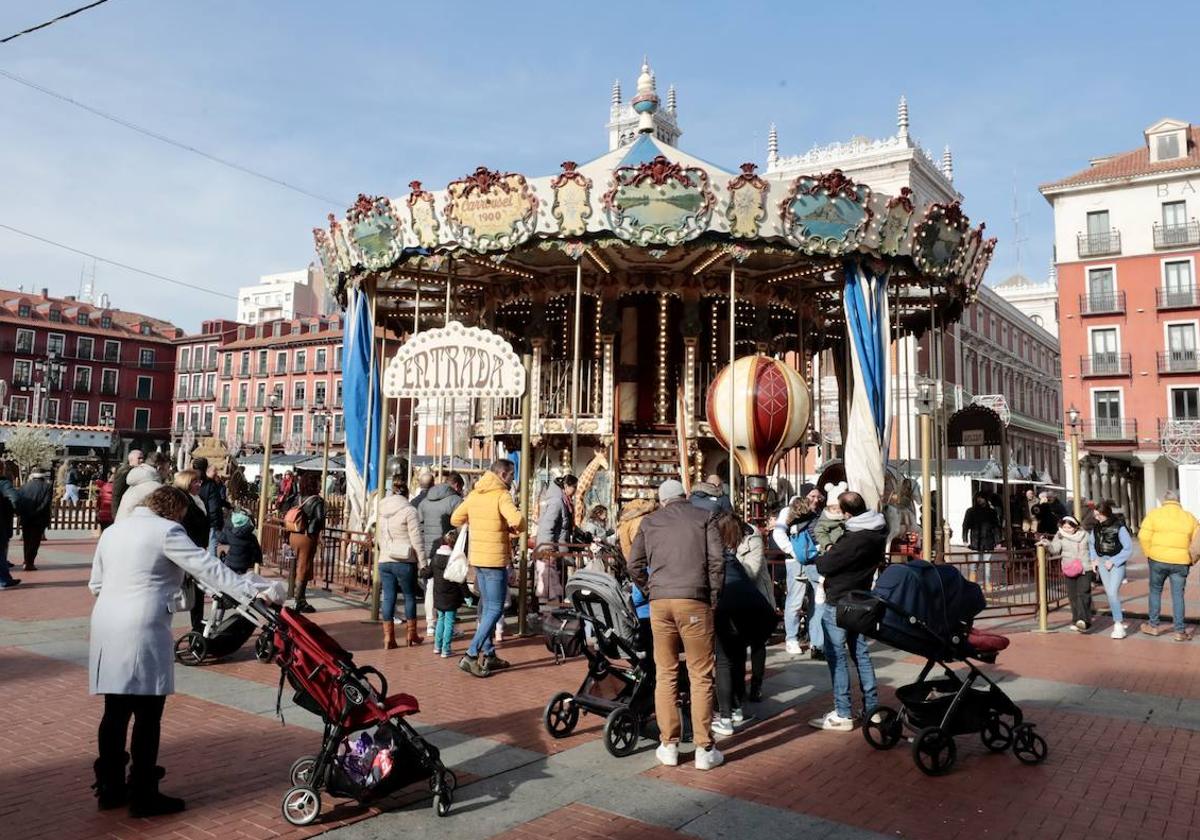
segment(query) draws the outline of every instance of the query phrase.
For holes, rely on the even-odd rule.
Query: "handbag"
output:
[[[1084,566],[1081,560],[1077,558],[1073,558],[1062,562],[1062,570],[1065,577],[1070,578],[1076,578],[1082,575],[1084,571]]]
[[[466,581],[469,570],[469,565],[466,553],[468,526],[464,525],[460,531],[443,574],[443,579],[453,583],[462,583]]]
[[[196,583],[193,577],[186,575],[180,589],[172,596],[168,605],[168,612],[173,613],[189,612],[195,605],[198,592]]]
[[[885,606],[882,600],[868,592],[851,592],[836,604],[835,615],[837,626],[847,631],[863,635],[870,635],[877,631],[883,617]]]

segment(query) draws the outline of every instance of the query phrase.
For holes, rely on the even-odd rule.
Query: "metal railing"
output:
[[[1189,222],[1179,224],[1165,225],[1154,223],[1153,228],[1153,242],[1155,248],[1173,248],[1200,244],[1200,222],[1193,220]]]
[[[1082,377],[1126,376],[1130,375],[1131,363],[1131,355],[1111,352],[1080,356],[1080,369]]]
[[[1126,308],[1125,292],[1121,291],[1103,293],[1097,292],[1087,293],[1079,295],[1079,302],[1080,314],[1084,316],[1106,314],[1115,314],[1124,313]]]
[[[1184,350],[1180,351],[1157,352],[1158,372],[1162,374],[1185,373],[1195,373],[1200,372],[1200,354],[1195,350]]]
[[[1156,304],[1158,309],[1166,309],[1200,307],[1200,296],[1196,287],[1192,285],[1184,288],[1160,288],[1156,290]]]
[[[319,544],[314,563],[314,578],[324,590],[356,591],[365,594],[371,590],[373,562],[372,539],[371,534],[335,527],[326,527],[319,536]],[[289,578],[295,561],[295,553],[290,546],[288,533],[284,531],[282,520],[269,519],[260,530],[264,565],[274,567],[285,579]]]
[[[1077,235],[1078,257],[1083,258],[1119,254],[1121,250],[1121,235],[1119,230],[1113,229],[1105,232],[1091,233],[1081,233]]]
[[[1121,419],[1098,419],[1085,422],[1083,426],[1083,441],[1088,442],[1118,442],[1135,441],[1137,437],[1137,421]]]

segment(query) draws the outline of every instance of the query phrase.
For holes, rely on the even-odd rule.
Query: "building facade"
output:
[[[108,444],[114,449],[136,446],[146,449],[162,448],[169,440],[175,358],[173,342],[183,332],[170,323],[141,314],[86,303],[71,296],[54,298],[44,288],[40,294],[0,290],[0,380],[6,384],[0,412],[9,423],[33,423],[64,430],[87,428],[104,429],[108,434]]]
[[[273,450],[293,453],[318,452],[325,441],[320,423],[314,417],[314,410],[324,406],[332,415],[331,445],[341,448],[345,437],[342,390],[342,329],[339,317],[280,320],[253,326],[241,325],[218,348],[218,363],[215,380],[214,435],[232,451],[262,449],[270,423]]]
[[[1191,452],[1200,420],[1200,361],[1197,351],[1200,298],[1196,284],[1196,263],[1200,248],[1200,128],[1166,118],[1145,129],[1141,145],[1131,151],[1093,159],[1089,168],[1039,188],[1054,211],[1056,264],[1059,289],[1064,401],[1081,411],[1084,456],[1079,477],[1085,496],[1117,499],[1139,515],[1167,490],[1179,487],[1177,463],[1200,453]]]
[[[311,263],[307,269],[261,276],[259,284],[238,288],[237,322],[255,324],[299,318],[321,317],[329,313],[331,302],[326,292],[324,276],[319,266]]]
[[[221,346],[238,338],[239,323],[222,319],[203,321],[199,334],[182,336],[176,340],[176,374],[175,378],[172,434],[174,440],[182,440],[189,432],[192,439],[216,434],[215,415],[217,403],[217,376]]]
[[[1056,273],[1052,266],[1050,275],[1045,282],[1037,282],[1021,274],[1015,274],[996,284],[991,289],[1018,310],[1054,336],[1058,337],[1058,290]]]

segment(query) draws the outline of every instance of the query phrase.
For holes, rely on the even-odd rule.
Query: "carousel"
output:
[[[581,477],[579,514],[594,503],[613,505],[653,493],[665,477],[695,480],[716,472],[745,500],[772,483],[784,454],[811,445],[809,384],[833,373],[839,386],[842,461],[848,483],[875,506],[885,492],[889,410],[889,348],[891,341],[957,320],[982,280],[996,242],[971,225],[957,202],[920,205],[907,188],[888,196],[835,170],[785,179],[763,177],[752,163],[726,169],[675,148],[656,133],[654,116],[660,105],[650,67],[643,65],[633,106],[640,129],[630,142],[587,163],[563,162],[558,173],[539,178],[480,167],[438,191],[413,180],[407,196],[361,196],[345,215],[314,231],[318,256],[349,318],[372,326],[370,348],[361,354],[366,379],[351,384],[352,352],[347,355],[347,439],[352,487],[356,464],[366,489],[384,467],[378,440],[412,464],[413,429],[418,413],[437,417],[466,411],[471,452],[442,450],[446,456],[504,456],[528,448],[520,471],[537,482],[568,471]]]

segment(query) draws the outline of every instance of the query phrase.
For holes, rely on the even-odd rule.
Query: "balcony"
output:
[[[1112,314],[1123,314],[1126,310],[1126,299],[1123,291],[1104,293],[1086,293],[1079,296],[1080,315],[1085,316]]]
[[[1194,439],[1195,435],[1200,432],[1200,417],[1188,418],[1184,417],[1167,419],[1160,418],[1157,423],[1158,429],[1158,438],[1160,442],[1164,440],[1184,438]]]
[[[1081,233],[1077,235],[1078,256],[1082,259],[1110,255],[1116,255],[1121,253],[1121,235],[1119,230],[1113,229],[1106,232],[1085,234]]]
[[[1107,352],[1080,357],[1080,366],[1081,376],[1085,378],[1094,377],[1126,377],[1130,375],[1131,365],[1131,355],[1112,352]]]
[[[1156,300],[1157,308],[1161,310],[1200,307],[1200,294],[1195,286],[1190,286],[1183,288],[1166,289],[1160,288],[1156,290]]]
[[[1137,442],[1137,421],[1120,419],[1100,419],[1084,422],[1083,427],[1083,439],[1085,443],[1112,443]]]
[[[1158,373],[1163,374],[1200,373],[1200,353],[1196,350],[1180,350],[1176,351],[1159,352],[1157,355]]]
[[[1156,249],[1166,249],[1191,246],[1200,244],[1200,222],[1193,220],[1185,223],[1168,225],[1161,225],[1156,222],[1153,226],[1153,244]]]

